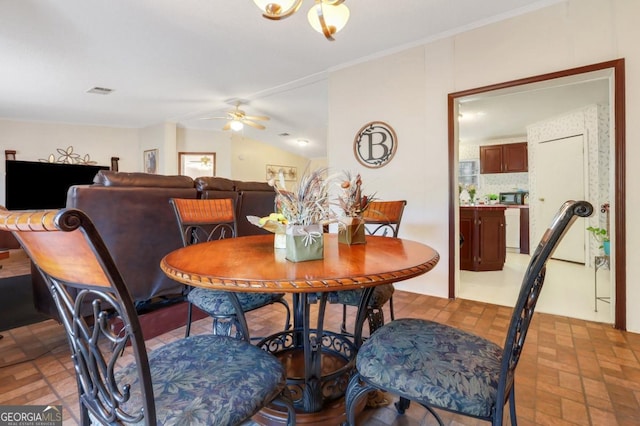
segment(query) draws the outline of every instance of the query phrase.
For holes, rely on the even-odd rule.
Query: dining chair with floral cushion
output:
[[[265,406],[272,404],[287,406],[288,425],[295,425],[295,414],[287,386],[284,367],[276,357],[243,340],[212,334],[187,337],[163,344],[149,351],[143,338],[140,322],[127,286],[104,242],[89,217],[82,211],[75,209],[17,212],[0,209],[0,229],[12,232],[45,280],[56,306],[67,336],[77,380],[81,424],[129,424],[144,425],[177,424],[236,425],[248,420]],[[87,303],[91,308],[89,316],[81,316]]]
[[[515,380],[516,368],[522,353],[527,333],[544,281],[547,261],[560,241],[565,232],[577,217],[589,217],[593,211],[592,205],[585,201],[569,201],[563,204],[532,255],[523,279],[503,346],[470,332],[433,321],[407,318],[391,321],[376,331],[360,348],[356,358],[356,372],[350,380],[346,394],[347,425],[354,425],[355,410],[360,399],[374,390],[382,390],[401,397],[396,404],[397,413],[403,414],[412,400],[424,406],[435,418],[439,424],[443,425],[442,419],[435,410],[439,409],[491,422],[494,425],[502,425],[505,405],[509,404],[511,424],[516,425]]]
[[[189,337],[192,318],[192,306],[194,305],[212,317],[214,334],[229,335],[250,340],[249,332],[244,313],[275,303],[282,304],[286,310],[284,330],[290,329],[290,309],[284,293],[238,292],[229,292],[196,287],[187,289],[188,315],[185,337]],[[169,200],[174,210],[184,246],[226,238],[234,238],[237,234],[236,220],[233,199],[185,199],[173,198]],[[228,254],[233,257],[233,252]]]

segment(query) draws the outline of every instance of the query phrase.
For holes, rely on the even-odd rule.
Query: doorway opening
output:
[[[461,100],[483,97],[497,97],[520,90],[534,91],[546,86],[555,85],[561,80],[571,84],[595,78],[606,78],[610,86],[611,137],[610,182],[612,223],[611,227],[612,242],[611,263],[614,292],[611,296],[612,307],[614,311],[614,326],[619,329],[626,329],[626,278],[625,227],[625,140],[624,81],[624,59],[610,61],[507,82],[449,94],[448,98],[449,118],[450,205],[450,209],[449,298],[455,298],[460,281],[458,238],[459,233],[458,164],[458,156],[460,136],[459,121]],[[600,206],[594,203],[594,208],[598,212]],[[536,244],[535,235],[532,235],[532,243]]]

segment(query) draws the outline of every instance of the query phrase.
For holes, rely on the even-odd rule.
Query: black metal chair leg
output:
[[[347,333],[346,326],[347,309],[347,305],[343,305],[343,311],[342,322],[340,328],[342,333],[345,334]]]
[[[512,386],[512,388],[510,392],[509,403],[510,410],[511,424],[513,426],[517,426],[516,406],[515,399],[515,386]]]
[[[356,426],[355,419],[355,409],[361,399],[366,397],[372,391],[376,390],[376,388],[365,383],[360,380],[360,376],[356,373],[351,377],[345,398],[346,421],[341,425],[346,426]]]
[[[428,406],[425,406],[423,405],[427,410],[436,420],[437,421],[439,426],[444,426],[444,423],[441,418],[435,410]]]
[[[295,407],[288,388],[285,388],[277,398],[273,400],[272,404],[280,407],[284,406],[287,410],[288,414],[287,419],[287,426],[296,426],[296,414]]]
[[[285,307],[286,311],[286,317],[285,326],[284,330],[289,330],[291,327],[291,313],[289,305],[286,300],[282,299],[279,300],[275,302],[281,304]]]
[[[187,320],[186,324],[185,337],[189,337],[190,333],[192,318],[192,306],[191,302],[187,302],[188,304]]]
[[[373,308],[369,307],[367,312],[367,316],[369,327],[369,332],[371,336],[376,330],[384,325],[384,315],[382,307],[378,308]]]
[[[411,400],[401,397],[400,397],[399,401],[397,401],[394,405],[396,409],[399,414],[404,414],[407,408],[408,409],[410,405]]]

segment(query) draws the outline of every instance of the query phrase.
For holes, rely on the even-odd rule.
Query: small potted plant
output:
[[[473,184],[469,184],[466,186],[466,190],[469,196],[469,201],[470,205],[475,205],[475,197],[477,189],[475,185]]]
[[[487,197],[489,201],[489,204],[497,204],[498,200],[498,194],[488,194]]]
[[[610,253],[610,240],[608,230],[604,228],[594,227],[590,226],[586,228],[592,235],[595,239],[597,241],[602,244],[598,248],[604,249],[604,253],[608,256]]]

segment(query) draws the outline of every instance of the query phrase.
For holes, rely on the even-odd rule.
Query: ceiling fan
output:
[[[263,130],[267,127],[255,121],[267,121],[271,119],[267,116],[246,115],[245,111],[238,109],[241,103],[237,102],[234,110],[227,111],[225,116],[217,117],[206,117],[202,119],[226,119],[227,123],[223,126],[222,131],[230,130],[237,131],[242,130],[245,124],[260,130]]]

